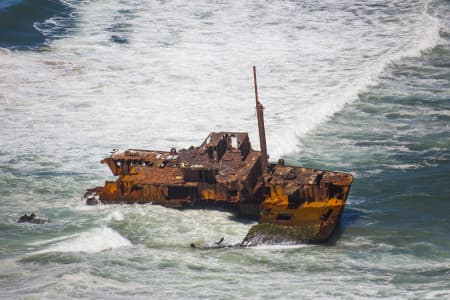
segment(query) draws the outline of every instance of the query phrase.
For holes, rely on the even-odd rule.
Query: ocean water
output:
[[[450,299],[450,2],[446,0],[236,1],[62,0],[0,0],[0,299],[70,299],[74,298],[125,299],[328,299],[333,298]],[[81,199],[86,188],[97,186],[112,178],[105,166],[98,163],[114,148],[170,149],[198,145],[210,131],[229,130],[249,131],[254,148],[258,149],[251,66],[257,65],[260,100],[264,104],[268,147],[271,159],[282,157],[291,164],[350,172],[356,177],[335,240],[328,245],[265,246],[241,249],[190,249],[190,243],[207,246],[223,237],[228,244],[240,242],[254,222],[236,219],[228,212],[209,210],[174,210],[148,205],[86,207]],[[32,212],[52,221],[46,225],[16,224],[18,216]]]

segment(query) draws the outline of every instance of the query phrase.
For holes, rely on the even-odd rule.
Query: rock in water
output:
[[[262,244],[270,245],[275,244],[294,244],[316,242],[315,240],[311,240],[311,237],[319,236],[320,226],[289,226],[265,223],[255,225],[251,228],[241,244],[245,247],[261,245]]]
[[[27,223],[40,224],[44,224],[48,222],[48,220],[44,219],[36,218],[35,214],[33,213],[29,216],[26,214],[18,218],[17,223]]]

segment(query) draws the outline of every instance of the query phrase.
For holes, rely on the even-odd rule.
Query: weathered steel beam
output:
[[[259,102],[257,86],[256,72],[256,68],[254,65],[253,67],[254,86],[255,92],[256,107],[257,115],[258,125],[260,144],[261,152],[262,156],[261,163],[262,172],[265,173],[267,172],[268,162],[268,158],[266,141],[264,121],[264,117],[263,112],[264,108],[262,104]]]

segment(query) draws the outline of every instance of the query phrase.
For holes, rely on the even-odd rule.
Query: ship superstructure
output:
[[[90,189],[85,194],[87,204],[106,203],[152,203],[174,208],[191,208],[209,206],[227,207],[243,217],[251,217],[259,220],[259,224],[250,230],[244,241],[245,246],[263,242],[282,242],[286,240],[305,242],[322,242],[329,238],[339,222],[353,179],[351,174],[284,165],[284,159],[279,159],[277,163],[269,163],[265,138],[263,108],[258,98],[256,80],[256,71],[254,67],[254,76],[256,103],[261,151],[253,150],[247,132],[211,132],[200,146],[177,150],[173,148],[168,151],[143,150],[139,149],[114,150],[109,157],[102,160],[118,178],[114,181],[106,181],[104,186]]]

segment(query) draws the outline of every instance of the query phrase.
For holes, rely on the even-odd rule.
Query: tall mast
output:
[[[264,109],[263,105],[259,102],[258,95],[256,75],[256,68],[257,67],[253,66],[254,88],[255,90],[256,108],[259,132],[260,146],[262,156],[261,163],[262,172],[266,174],[268,164],[268,160],[266,140],[265,131],[264,120],[263,109]]]

